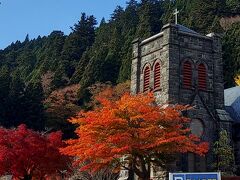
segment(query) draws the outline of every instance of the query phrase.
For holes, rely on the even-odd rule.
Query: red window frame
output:
[[[144,70],[144,77],[143,92],[144,92],[148,91],[150,87],[150,70],[151,70],[149,66],[146,66]]]
[[[207,71],[206,66],[202,63],[198,65],[198,89],[201,90],[206,90],[207,88]]]
[[[161,63],[157,62],[154,67],[154,90],[156,90],[160,89],[160,64]]]
[[[189,89],[193,88],[192,87],[192,63],[189,61],[185,61],[183,64],[183,87]]]

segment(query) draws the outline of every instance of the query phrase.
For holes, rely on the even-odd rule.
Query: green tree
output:
[[[25,93],[24,107],[25,109],[25,119],[24,123],[30,128],[37,130],[41,130],[43,129],[45,124],[44,121],[44,116],[43,109],[44,111],[43,100],[43,91],[42,86],[40,82],[36,82],[34,83],[29,83],[26,88]]]
[[[122,15],[123,15],[124,11],[123,7],[119,6],[117,6],[111,16],[111,20],[109,21],[116,21],[120,20]]]
[[[224,74],[225,86],[226,88],[231,87],[235,85],[234,81],[234,77],[240,73],[240,45],[239,47],[240,41],[240,23],[235,23],[237,24],[233,24],[230,29],[226,32],[224,37],[223,38],[223,50],[224,70]]]
[[[229,14],[232,15],[239,14],[240,6],[240,1],[238,0],[226,0],[226,4],[228,9]]]
[[[23,79],[27,79],[27,78],[33,70],[36,62],[36,57],[31,51],[27,50],[24,51],[24,52],[17,57],[16,62],[18,67],[16,68],[19,70],[20,74],[19,74]]]
[[[23,123],[25,116],[24,118],[25,113],[24,104],[24,91],[25,85],[22,79],[21,78],[20,73],[16,71],[17,72],[14,72],[11,79],[8,101],[8,106],[7,113],[5,117],[8,122],[9,126],[8,124],[9,127],[14,126],[16,127],[17,126]]]
[[[74,74],[77,63],[80,59],[85,50],[94,43],[95,35],[95,25],[97,24],[96,20],[94,16],[88,16],[84,13],[83,12],[80,21],[72,27],[72,31],[73,31],[67,38],[64,44],[62,55],[63,66],[65,67],[65,72],[68,77],[72,77],[73,73]]]
[[[150,4],[146,1],[142,2],[142,3],[140,7],[140,11],[138,11],[139,15],[139,23],[137,27],[137,37],[145,38],[150,37],[151,33],[150,16]]]
[[[77,68],[76,66],[76,70],[75,72],[71,78],[71,83],[79,83],[82,78],[84,72],[87,65],[88,65],[90,58],[90,54],[88,50],[84,52],[79,62],[78,63]]]
[[[235,170],[234,164],[234,152],[232,147],[231,146],[230,138],[226,130],[222,130],[219,134],[219,139],[214,144],[214,154],[216,155],[217,159],[217,163],[214,165],[216,169],[221,171],[223,174],[228,175],[232,175]]]
[[[8,126],[13,126],[13,121],[6,120],[10,116],[7,110],[11,108],[22,112],[28,111],[25,106],[20,105],[15,109],[16,103],[8,95],[17,91],[11,88],[17,87],[18,82],[22,81],[22,84],[37,84],[48,71],[52,72],[53,76],[49,93],[59,88],[63,88],[71,84],[75,84],[80,83],[81,87],[79,94],[81,98],[80,102],[88,101],[90,98],[87,88],[98,81],[102,82],[109,81],[113,84],[126,81],[130,79],[131,70],[132,44],[133,39],[138,38],[146,38],[154,34],[158,33],[164,24],[174,21],[173,11],[176,7],[180,10],[179,23],[184,25],[200,33],[206,34],[211,31],[223,33],[223,51],[224,69],[225,87],[229,87],[234,86],[234,77],[240,73],[240,53],[239,46],[240,28],[239,23],[235,23],[225,33],[222,29],[219,23],[219,19],[226,16],[234,16],[238,14],[240,5],[239,0],[154,0],[129,0],[125,9],[119,6],[114,10],[109,21],[102,20],[98,28],[96,25],[96,19],[92,16],[87,16],[84,12],[81,16],[80,20],[73,25],[71,34],[67,35],[60,31],[54,31],[48,36],[40,36],[35,39],[30,39],[28,34],[23,42],[17,41],[11,44],[6,48],[0,51],[0,95],[2,102],[0,110],[0,116],[4,123],[9,122]],[[30,91],[27,92],[24,85],[24,98],[30,96]],[[21,77],[20,79],[14,78],[16,71]],[[16,98],[21,95],[16,93]],[[24,100],[21,104],[25,104]]]
[[[34,47],[31,51],[36,57],[36,63],[34,68],[30,74],[26,81],[30,81],[35,82],[39,81],[44,74],[49,71],[53,72],[57,71],[57,70],[62,63],[61,60],[61,54],[65,40],[66,37],[64,36],[63,32],[59,31],[54,31],[47,37],[42,37],[44,38],[39,37],[35,40],[33,40],[30,44]]]
[[[6,119],[7,112],[9,104],[8,97],[8,93],[9,93],[11,77],[10,78],[9,68],[6,66],[2,66],[0,69],[0,102],[1,100],[0,107],[0,124],[4,126],[8,125],[8,123]]]
[[[129,0],[131,1],[127,2],[127,6],[125,10],[124,17],[123,15],[124,22],[123,26],[124,26],[122,30],[124,39],[123,41],[123,45],[121,50],[122,52],[121,60],[121,64],[120,68],[117,82],[125,82],[125,81],[130,79],[131,68],[132,48],[132,42],[135,37],[136,31],[139,21],[138,11],[139,5],[136,0]]]

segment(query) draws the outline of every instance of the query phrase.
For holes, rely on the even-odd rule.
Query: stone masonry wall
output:
[[[150,78],[150,87],[152,90],[153,86],[153,75],[154,77],[153,69],[155,62],[158,61],[160,62],[161,72],[160,83],[161,81],[161,88],[160,90],[155,92],[155,96],[156,95],[159,102],[160,103],[166,103],[168,102],[169,76],[169,65],[168,61],[169,57],[168,42],[167,33],[158,33],[154,38],[145,40],[141,42],[137,40],[133,42],[133,58],[132,62],[131,83],[131,91],[134,95],[134,93],[142,92],[143,90],[143,76],[144,68],[148,65],[149,65],[151,69]]]
[[[218,121],[216,113],[216,109],[224,109],[224,98],[222,61],[222,57],[220,37],[214,34],[210,34],[205,36],[195,33],[182,30],[177,25],[167,24],[162,29],[160,33],[143,41],[138,39],[133,42],[133,54],[131,78],[131,92],[135,94],[143,91],[143,76],[144,68],[149,65],[151,67],[150,82],[150,86],[156,96],[157,101],[161,104],[167,103],[174,104],[190,104],[195,108],[186,115],[192,119],[199,119],[203,123],[204,131],[201,139],[210,143],[210,150],[217,136]],[[193,83],[192,89],[184,89],[182,82],[182,64],[185,60],[189,60],[193,65]],[[197,86],[198,74],[197,68],[199,63],[203,63],[206,65],[207,73],[207,90],[199,90]],[[155,61],[160,61],[160,65],[161,77],[160,76],[161,87],[159,91],[154,91],[153,86],[153,76],[154,74],[153,69]],[[205,159],[201,159],[202,163],[201,167],[206,167],[206,170],[211,170],[212,166],[213,158],[211,150]],[[189,170],[194,170],[194,165],[190,163],[194,160],[193,156],[189,156],[186,161],[187,165],[182,163],[183,166],[187,166]],[[203,165],[204,162],[206,166]]]

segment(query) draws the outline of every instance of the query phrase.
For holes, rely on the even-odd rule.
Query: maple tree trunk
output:
[[[138,157],[140,161],[140,168],[137,168],[136,164],[133,164],[133,170],[139,178],[141,180],[150,180],[150,163],[149,165],[148,163],[146,168],[146,163],[144,159],[144,157],[140,156],[138,156]]]
[[[143,173],[138,175],[140,180],[150,180],[150,172],[144,172],[146,173],[141,172]]]
[[[147,177],[142,177],[138,179],[140,180],[150,180],[150,176],[145,176]]]
[[[24,180],[32,180],[32,175],[25,175],[23,179]]]
[[[129,167],[128,173],[128,177],[127,180],[134,180],[134,170],[132,162],[130,162]]]
[[[149,172],[148,168],[144,168],[146,169],[143,169],[142,174],[139,179],[142,180],[150,180],[150,170]]]

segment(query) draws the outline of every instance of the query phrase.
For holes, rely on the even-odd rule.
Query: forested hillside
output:
[[[131,61],[131,56],[132,52],[131,45],[132,40],[138,37],[142,38],[146,38],[160,31],[163,25],[174,20],[172,12],[177,7],[180,11],[179,23],[188,27],[200,33],[205,34],[212,32],[220,33],[223,37],[223,53],[225,69],[225,86],[230,87],[234,85],[233,81],[233,77],[240,72],[240,22],[235,22],[226,29],[220,25],[220,19],[239,15],[240,9],[240,0],[142,0],[139,3],[134,0],[130,0],[127,4],[126,8],[116,7],[108,21],[102,20],[98,26],[95,18],[82,13],[78,22],[72,26],[70,35],[65,35],[60,31],[53,31],[50,35],[30,40],[27,35],[24,42],[17,41],[6,48],[0,51],[0,124],[7,127],[17,126],[21,123],[25,123],[30,127],[41,131],[46,125],[58,129],[66,128],[66,119],[71,116],[84,105],[89,99],[90,93],[88,87],[97,82],[105,82],[109,81],[113,84],[121,83],[130,79]],[[57,101],[51,99],[56,94],[63,98],[57,102],[71,109],[65,113],[63,112],[48,110]],[[74,97],[66,100],[69,94]],[[74,94],[77,90],[78,94]]]

